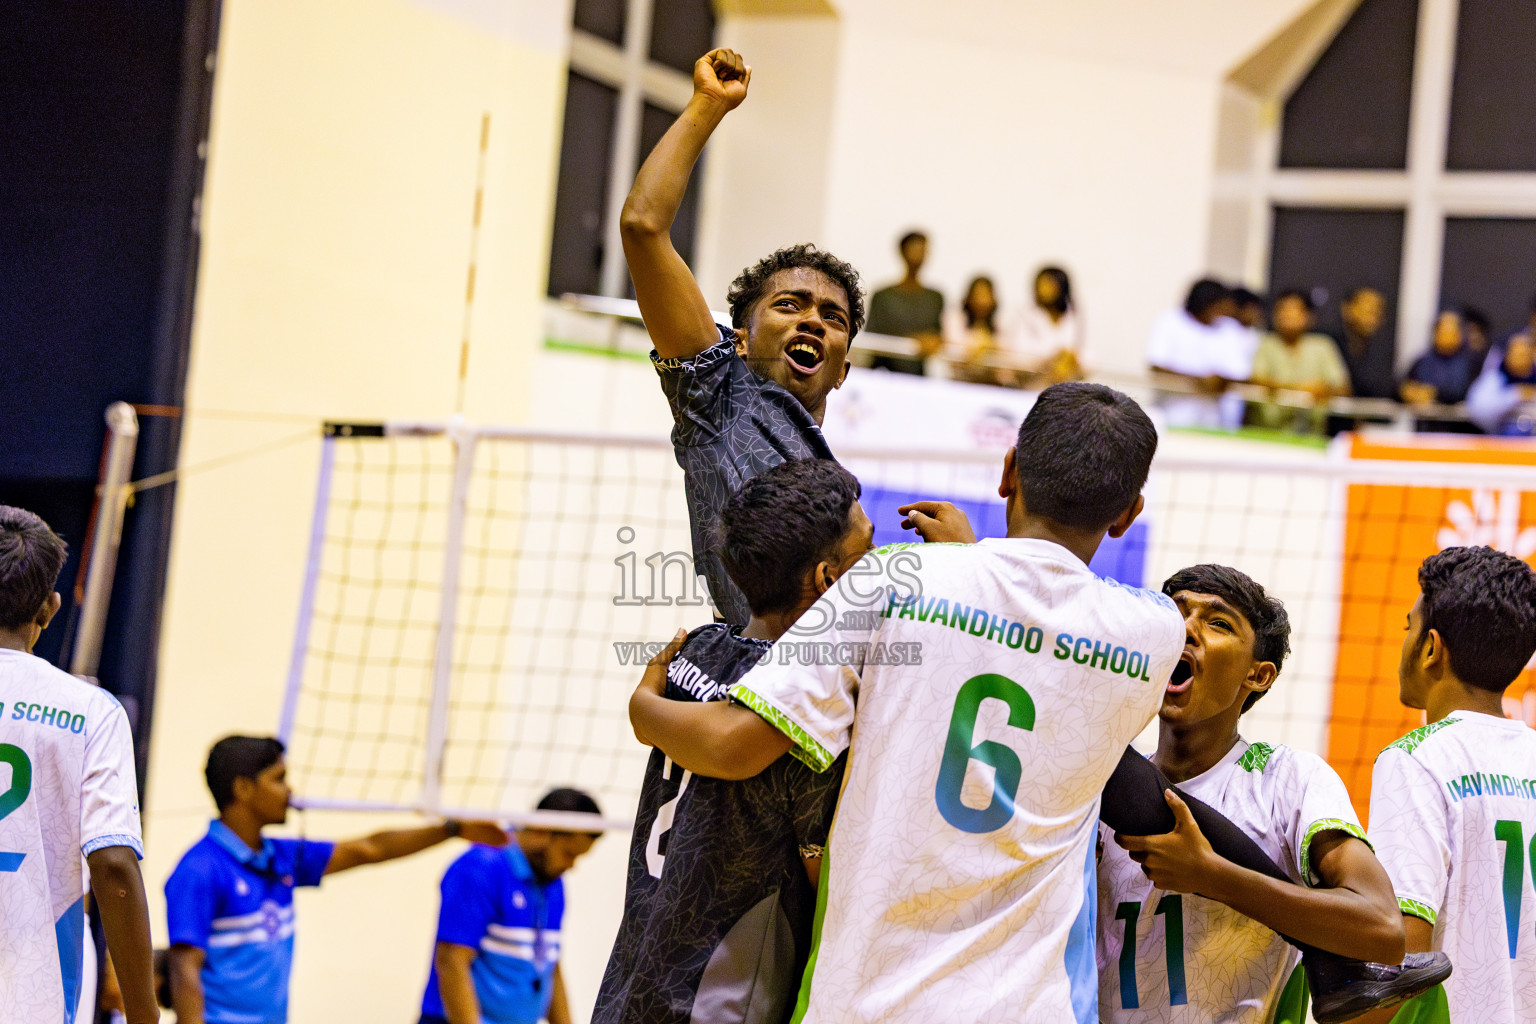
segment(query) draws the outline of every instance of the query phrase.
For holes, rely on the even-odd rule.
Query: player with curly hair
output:
[[[687,106],[641,167],[623,210],[621,234],[638,304],[655,348],[651,355],[674,416],[673,439],[689,502],[695,564],[704,576],[719,615],[740,627],[752,616],[747,601],[728,577],[713,540],[720,509],[745,481],[786,460],[833,457],[820,430],[829,393],[842,385],[849,369],[848,348],[863,322],[865,307],[858,274],[850,265],[807,243],[780,249],[740,273],[727,294],[732,328],[717,326],[696,279],[671,242],[670,231],[702,147],[726,114],[745,99],[751,71],[736,52],[720,48],[703,56],[694,66],[694,93]]]

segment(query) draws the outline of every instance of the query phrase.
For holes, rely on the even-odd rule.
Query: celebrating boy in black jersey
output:
[[[749,781],[733,782],[692,775],[654,749],[646,773],[632,841],[624,916],[593,1013],[594,1024],[785,1020],[810,949],[817,866],[839,788],[841,767],[820,774],[789,757]],[[723,563],[753,611],[745,629],[714,622],[677,639],[647,668],[647,675],[666,673],[666,696],[683,701],[717,701],[740,676],[770,653],[773,642],[871,546],[873,527],[857,501],[859,485],[852,475],[831,460],[803,460],[779,464],[748,481],[722,509],[720,546]]]

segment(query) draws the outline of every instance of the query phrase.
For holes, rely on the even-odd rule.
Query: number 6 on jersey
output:
[[[981,702],[989,698],[1003,701],[1009,708],[1008,725],[1019,729],[1033,730],[1035,710],[1032,698],[1020,685],[1005,676],[989,673],[972,677],[961,686],[956,697],[935,790],[935,797],[940,813],[949,824],[963,831],[976,834],[992,832],[1006,825],[1014,815],[1014,803],[1022,776],[1022,764],[1017,752],[1002,743],[988,740],[972,744]],[[968,765],[972,759],[993,767],[992,797],[986,808],[976,809],[962,803],[961,795]]]

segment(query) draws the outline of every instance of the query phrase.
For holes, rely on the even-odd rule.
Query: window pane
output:
[[[1528,0],[1461,0],[1447,152],[1448,170],[1489,171],[1536,171],[1536,132],[1531,131],[1531,113],[1536,107],[1536,6]]]
[[[658,0],[654,8],[649,53],[650,59],[689,74],[697,59],[712,48],[715,26],[715,17],[711,0]]]
[[[698,222],[700,188],[704,173],[705,158],[701,157],[695,167],[672,227],[671,235],[674,246],[685,262],[691,267],[694,261]],[[643,106],[639,145],[639,160],[643,161],[676,119],[677,113],[648,103]],[[633,298],[633,287],[626,277],[627,296]]]
[[[607,199],[617,98],[616,90],[571,72],[568,81],[547,293],[554,297],[565,293],[598,294],[604,250]]]
[[[626,20],[627,0],[576,0],[573,21],[574,27],[600,37],[622,47]]]
[[[1530,270],[1536,263],[1536,220],[1492,218],[1448,218],[1445,224],[1441,295],[1446,303],[1473,305],[1491,319],[1495,341],[1525,326],[1530,318],[1532,291],[1536,286]]]
[[[1404,213],[1400,210],[1354,210],[1277,207],[1274,211],[1273,245],[1270,272],[1271,293],[1291,288],[1314,290],[1314,299],[1319,301],[1315,329],[1337,336],[1342,329],[1338,305],[1353,288],[1367,286],[1381,292],[1385,299],[1385,320],[1382,331],[1386,338],[1396,338],[1395,320],[1404,232]]]
[[[1417,0],[1364,0],[1285,104],[1279,165],[1290,168],[1405,169],[1418,4]]]

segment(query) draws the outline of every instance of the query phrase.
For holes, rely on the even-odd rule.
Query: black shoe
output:
[[[1312,1003],[1312,1013],[1318,1024],[1341,1024],[1372,1010],[1396,1006],[1444,981],[1453,970],[1445,953],[1409,953],[1399,965],[1367,963],[1314,951],[1304,957]]]

